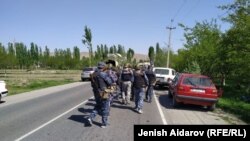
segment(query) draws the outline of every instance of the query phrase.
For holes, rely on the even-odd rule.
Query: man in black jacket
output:
[[[156,75],[153,71],[152,66],[148,66],[148,70],[146,72],[147,78],[148,76],[149,84],[147,88],[146,95],[146,101],[150,103],[152,102],[153,91],[154,85],[156,81]]]
[[[138,113],[142,114],[144,112],[142,111],[143,105],[143,100],[145,92],[145,88],[147,87],[148,83],[148,79],[146,75],[142,70],[139,65],[135,67],[134,80],[133,85],[135,97],[135,109]]]

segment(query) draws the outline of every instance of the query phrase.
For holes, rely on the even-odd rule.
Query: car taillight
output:
[[[217,94],[217,90],[216,89],[212,89],[212,94]]]

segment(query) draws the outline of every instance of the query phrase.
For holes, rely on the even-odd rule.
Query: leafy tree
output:
[[[190,68],[189,64],[190,65],[196,65],[196,62],[200,68],[202,74],[210,75],[210,76],[214,75],[214,77],[217,73],[215,71],[216,67],[217,67],[215,62],[214,61],[217,55],[217,51],[219,46],[220,46],[221,36],[221,32],[215,20],[213,20],[210,22],[205,21],[201,23],[197,21],[196,25],[192,28],[189,28],[182,25],[185,31],[184,35],[187,42],[183,45],[186,49],[187,55],[186,53],[182,54],[189,62],[184,61],[186,60],[181,60],[186,62],[184,65],[186,64],[186,66],[181,68]],[[192,66],[195,67],[197,66]]]
[[[73,50],[73,58],[78,62],[80,59],[80,50],[76,45]]]
[[[107,57],[108,52],[109,53],[107,45],[104,45],[104,56],[103,56],[105,60]]]
[[[23,68],[25,61],[24,57],[25,57],[27,50],[24,49],[24,45],[21,43],[15,43],[16,51],[16,57],[18,62],[19,68]]]
[[[16,65],[16,61],[15,50],[13,44],[14,43],[8,43],[8,59],[5,60],[8,60],[9,64],[8,62],[9,65],[7,66],[9,66],[13,69]]]
[[[130,48],[129,48],[127,52],[127,60],[130,64],[131,62],[131,61],[134,55],[134,50]]]
[[[0,43],[0,68],[6,68],[7,61],[6,63],[5,59],[7,55],[7,53],[4,46]]]
[[[149,58],[151,63],[152,62],[153,64],[155,56],[154,50],[154,47],[152,46],[150,46],[149,48],[148,55]]]
[[[218,57],[220,62],[220,64],[222,67],[222,74],[227,75],[232,79],[238,84],[244,85],[248,87],[250,82],[248,78],[250,77],[249,71],[250,69],[250,65],[249,67],[250,61],[250,7],[250,1],[248,0],[236,0],[234,3],[219,7],[223,10],[226,10],[228,14],[223,20],[227,22],[231,23],[232,27],[224,34],[222,41],[222,46],[219,51],[220,51],[220,55],[224,56],[222,57]]]
[[[123,46],[119,44],[118,45],[118,49],[117,53],[121,54],[123,57],[125,54],[125,50]]]
[[[112,54],[114,53],[114,48],[111,46],[109,49],[109,53]]]
[[[200,74],[201,72],[201,70],[198,63],[194,61],[192,62],[190,63],[192,64],[188,64],[188,65],[184,70],[184,72],[191,73]]]
[[[87,47],[89,51],[89,59],[90,57],[89,62],[90,60],[89,64],[91,67],[92,63],[91,62],[93,54],[92,45],[92,36],[91,29],[86,26],[85,27],[84,32],[85,30],[85,35],[83,37],[82,41],[84,45],[87,44]]]
[[[159,43],[156,43],[156,49],[155,60],[154,65],[158,67],[166,67],[167,61],[166,63],[167,59],[167,56],[164,52],[162,48],[160,47]]]

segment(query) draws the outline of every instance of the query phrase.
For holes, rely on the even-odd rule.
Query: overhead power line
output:
[[[186,0],[184,0],[182,4],[177,11],[172,19],[175,20],[178,15],[185,4],[186,2]]]

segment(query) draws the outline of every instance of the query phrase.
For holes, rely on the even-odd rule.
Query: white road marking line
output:
[[[86,103],[88,100],[86,100],[81,103],[72,108],[56,117],[40,126],[33,130],[29,132],[15,140],[15,141],[19,141],[23,139],[37,131],[53,122],[63,116],[75,109],[81,105]],[[89,98],[91,99],[94,97]]]
[[[168,124],[166,120],[160,105],[157,99],[155,92],[154,91],[154,95],[153,93],[155,101],[159,111],[163,124],[166,125]]]

